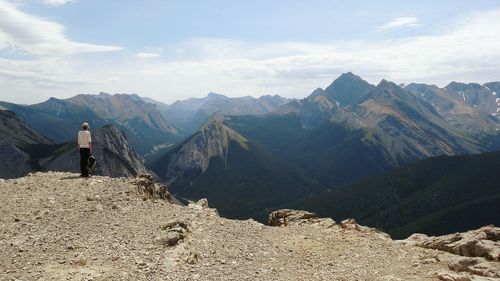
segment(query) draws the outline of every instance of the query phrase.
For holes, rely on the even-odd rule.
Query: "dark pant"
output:
[[[88,159],[90,155],[90,148],[80,148],[80,161],[81,175],[84,176],[90,176],[86,167],[88,163]]]

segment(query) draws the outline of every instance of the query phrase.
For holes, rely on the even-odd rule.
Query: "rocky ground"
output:
[[[0,280],[302,280],[496,280],[500,273],[498,262],[488,261],[489,273],[454,272],[452,265],[461,257],[451,253],[393,241],[382,233],[352,223],[336,224],[331,220],[317,220],[313,219],[280,227],[265,226],[252,220],[240,221],[220,218],[214,209],[207,208],[204,201],[184,207],[157,198],[136,185],[136,180],[121,178],[94,177],[90,179],[82,179],[71,173],[38,173],[17,179],[0,181]]]

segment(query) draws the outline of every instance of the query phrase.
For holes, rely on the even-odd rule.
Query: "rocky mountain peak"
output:
[[[180,176],[186,173],[201,172],[205,172],[213,158],[226,159],[230,143],[232,142],[236,143],[247,150],[247,140],[242,136],[222,123],[222,115],[217,113],[211,116],[200,128],[200,129],[184,142],[178,145],[177,149],[171,150],[175,154],[171,160],[166,170],[166,174],[165,178],[167,182],[171,182]]]
[[[218,94],[219,93],[210,92],[207,96],[207,98],[216,99],[225,99],[228,98],[224,95]]]
[[[314,90],[307,98],[314,98],[318,96],[322,96],[326,95],[325,89],[324,91],[322,88],[318,88]]]
[[[467,84],[459,82],[453,81],[452,82],[448,84],[445,88],[446,89],[457,92],[460,91],[465,91],[467,88]]]
[[[364,80],[360,77],[350,72],[343,74],[339,77],[329,86],[325,90],[325,91],[330,99],[337,101],[343,106],[352,105],[358,102],[360,98],[364,96],[373,89],[373,85],[370,84]]]
[[[383,89],[388,90],[399,89],[402,87],[400,87],[396,84],[392,82],[385,79],[382,79],[376,87],[378,89]]]

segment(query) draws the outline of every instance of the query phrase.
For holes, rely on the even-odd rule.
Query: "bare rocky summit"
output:
[[[331,219],[321,219],[307,214],[302,220],[291,210],[283,213],[295,218],[282,227],[266,226],[252,220],[239,221],[221,218],[215,209],[209,208],[206,200],[184,206],[170,203],[169,196],[144,183],[148,177],[135,179],[100,177],[81,179],[71,173],[50,172],[31,174],[22,178],[0,181],[0,280],[498,280],[499,263],[480,257],[464,257],[440,250],[424,248],[395,241],[373,229],[360,226],[352,219],[338,224]],[[486,265],[489,271],[481,271]]]

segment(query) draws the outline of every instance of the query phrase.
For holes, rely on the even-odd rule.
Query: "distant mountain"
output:
[[[418,86],[410,85],[405,89],[384,79],[375,87],[352,73],[347,73],[338,78],[325,90],[319,88],[303,99],[290,101],[274,111],[263,115],[226,115],[208,130],[206,125],[187,140],[153,162],[154,170],[170,184],[172,190],[187,198],[199,198],[205,196],[213,196],[219,209],[233,208],[232,200],[218,200],[223,196],[230,198],[230,189],[213,194],[226,183],[221,183],[226,166],[224,160],[231,155],[239,154],[230,151],[249,151],[244,145],[252,147],[251,157],[241,156],[245,163],[231,164],[231,175],[238,174],[238,180],[226,180],[234,185],[239,181],[253,181],[260,178],[261,172],[254,174],[245,172],[252,163],[285,163],[278,167],[292,167],[296,174],[304,178],[304,188],[310,192],[296,192],[305,196],[318,189],[336,189],[369,176],[380,174],[415,161],[435,156],[468,154],[489,151],[495,147],[492,143],[500,139],[500,134],[496,133],[496,120],[479,108],[473,110],[477,115],[460,115],[455,113],[465,109],[474,108],[432,89],[426,91],[427,99],[414,91]],[[225,209],[226,213],[242,217],[255,215],[260,218],[259,213],[279,201],[249,209]],[[488,134],[479,135],[464,129],[472,126],[459,125],[459,121],[472,123],[479,127],[483,124],[488,124]],[[279,182],[273,185],[279,187],[290,178],[290,174],[275,172],[274,180]],[[247,191],[256,193],[261,185],[256,184]],[[222,139],[232,139],[230,149]],[[466,121],[476,116],[482,117],[471,121]],[[240,206],[245,205],[245,201],[237,201]],[[269,195],[267,200],[278,200]],[[445,112],[453,112],[454,118]],[[337,99],[343,100],[343,106]],[[255,205],[254,200],[247,201]]]
[[[170,124],[160,112],[157,105],[145,101],[137,95],[119,94],[112,95],[104,93],[97,95],[78,95],[66,100],[69,102],[81,106],[89,108],[99,116],[107,120],[116,125],[126,132],[135,149],[142,154],[149,152],[155,145],[166,144],[179,141],[181,138],[176,128]]]
[[[383,175],[367,178],[354,184],[297,202],[288,207],[305,209],[316,212],[322,216],[332,217],[337,220],[354,217],[358,221],[364,224],[377,227],[391,234],[392,238],[404,238],[415,232],[437,235],[472,229],[482,225],[493,224],[500,225],[500,186],[497,178],[500,173],[500,152],[466,156],[444,156],[423,160],[387,173]]]
[[[405,162],[405,159],[418,159],[445,154],[450,155],[468,153],[476,153],[484,149],[468,135],[452,126],[428,103],[417,98],[394,83],[382,80],[373,91],[366,95],[354,109],[356,125],[366,128],[373,128],[376,141],[388,150],[393,158],[400,164]]]
[[[491,114],[496,117],[500,117],[500,98],[496,92],[498,83],[486,83],[493,88],[489,88],[488,86],[475,83],[470,83],[468,84],[456,82],[452,82],[445,87],[447,94],[456,99],[462,100],[465,103],[471,106],[480,108],[481,110]]]
[[[448,122],[453,126],[463,131],[480,138],[497,133],[500,128],[500,119],[495,115],[496,108],[500,107],[491,106],[497,104],[496,93],[494,90],[486,95],[487,105],[481,107],[474,103],[470,97],[469,99],[470,91],[465,90],[464,94],[459,94],[454,90],[468,88],[465,84],[452,83],[447,88],[440,88],[434,85],[411,83],[405,87],[405,89],[421,99],[432,105],[439,114]],[[481,92],[490,91],[488,87],[483,88],[477,84],[471,88],[482,89]],[[488,83],[494,89],[496,83]],[[458,85],[465,85],[465,87],[458,87]]]
[[[350,105],[357,104],[359,100],[367,94],[374,89],[374,86],[365,81],[360,77],[350,72],[343,74],[338,78],[329,86],[325,89],[326,95],[330,100],[338,101],[341,106],[346,106]]]
[[[306,170],[312,178],[316,179],[329,188],[355,181],[366,176],[386,171],[390,169],[416,160],[444,154],[449,155],[480,152],[488,150],[487,145],[480,143],[471,136],[452,126],[428,103],[416,97],[393,83],[384,80],[349,107],[342,107],[329,98],[323,90],[317,89],[307,98],[290,102],[271,114],[259,117],[255,116],[231,116],[224,121],[226,125],[232,128],[247,138],[257,142],[276,155]]]
[[[220,117],[214,117],[209,120],[194,134],[176,147],[171,150],[150,166],[159,176],[167,182],[170,191],[181,197],[193,199],[207,197],[211,205],[217,208],[222,215],[235,218],[244,218],[262,210],[311,195],[322,190],[317,183],[306,177],[301,170],[275,157],[256,143],[247,139],[221,122]]]
[[[44,102],[32,105],[20,105],[4,102],[0,102],[0,107],[14,112],[35,130],[41,133],[55,143],[59,143],[66,142],[75,137],[83,121],[87,121],[91,127],[100,127],[110,122],[99,116],[89,108],[71,103],[64,100],[51,98]]]
[[[0,154],[2,158],[0,162],[0,178],[13,178],[23,176],[32,170],[33,168],[30,157],[23,149],[30,145],[49,145],[50,141],[31,128],[13,112],[4,110],[0,110]]]
[[[108,124],[113,124],[126,132],[135,149],[142,154],[149,152],[156,145],[170,144],[179,141],[181,137],[176,128],[167,122],[155,105],[144,101],[139,96],[122,94],[110,95],[103,92],[98,95],[78,95],[68,99],[60,99],[52,98],[42,103],[31,105],[22,105],[0,102],[0,106],[16,112],[31,126],[55,142],[62,143],[74,139],[83,121],[87,121],[92,128],[98,128]]]
[[[177,127],[182,129],[185,134],[190,135],[200,127],[213,113],[217,112],[230,115],[259,115],[268,113],[276,109],[289,102],[290,99],[281,97],[276,95],[272,96],[268,95],[255,98],[249,96],[234,98],[230,98],[223,95],[213,93],[209,93],[207,97],[203,98],[192,98],[185,100],[175,102],[171,105],[160,107],[164,116]]]
[[[111,125],[108,125],[91,132],[93,143],[93,154],[97,160],[96,170],[94,174],[99,175],[104,175],[114,177],[133,177],[146,171],[142,158],[136,153],[130,144],[125,134],[117,128]],[[79,151],[76,142],[70,142],[56,150],[48,156],[39,160],[40,165],[44,170],[56,171],[79,172]]]
[[[323,89],[319,88],[312,92],[309,96],[303,99],[292,101],[271,113],[274,115],[288,115],[292,114],[297,116],[302,124],[306,128],[313,129],[321,126],[326,123],[329,123],[331,119],[342,120],[346,118],[346,113],[344,108],[340,106],[338,101],[328,98],[327,94]]]

